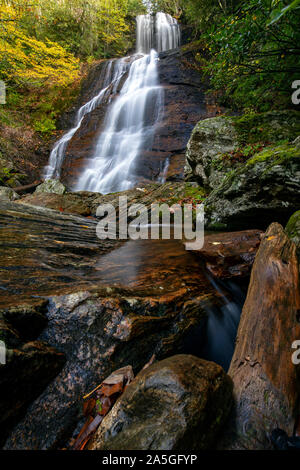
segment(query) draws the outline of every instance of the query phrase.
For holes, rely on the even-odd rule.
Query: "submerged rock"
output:
[[[104,419],[96,434],[89,445],[89,450],[201,450],[209,448],[215,440],[228,415],[232,402],[232,382],[220,366],[189,355],[177,355],[156,363],[138,374],[136,378],[127,388],[112,410]]]
[[[206,234],[203,248],[198,251],[194,251],[195,254],[205,261],[206,268],[214,277],[222,279],[247,276],[250,274],[255,257],[261,241],[262,231],[258,230],[246,230],[239,232],[234,232]]]
[[[249,159],[243,166],[231,171],[220,185],[210,194],[205,203],[206,227],[213,229],[236,229],[256,227],[264,229],[273,221],[286,224],[291,214],[300,208],[300,148],[292,144],[286,144],[265,149]]]
[[[2,186],[0,188],[0,200],[13,201],[17,200],[20,196],[11,188]]]
[[[66,188],[60,181],[56,180],[48,179],[43,183],[38,186],[35,191],[35,194],[46,193],[63,194],[66,192]]]

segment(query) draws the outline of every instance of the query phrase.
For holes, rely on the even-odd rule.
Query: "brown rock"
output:
[[[92,439],[88,447],[92,450],[196,450],[206,449],[211,446],[226,419],[232,403],[232,382],[220,366],[189,355],[177,355],[156,363],[139,373],[135,380],[129,385],[112,410],[104,419],[96,434]]]
[[[193,252],[205,261],[206,267],[211,274],[217,278],[229,278],[246,276],[250,274],[255,257],[261,241],[262,231],[258,230],[244,230],[246,231],[222,233],[213,233],[205,235],[205,241],[203,249]]]
[[[268,434],[272,429],[279,427],[286,431],[288,435],[292,435],[299,396],[299,367],[292,363],[292,343],[300,338],[300,326],[297,320],[300,304],[299,277],[295,245],[288,238],[279,224],[274,223],[268,229],[263,239],[254,263],[248,294],[243,310],[239,327],[236,347],[229,371],[234,383],[234,394],[236,405],[235,414],[222,446],[228,448],[266,449],[270,446]]]

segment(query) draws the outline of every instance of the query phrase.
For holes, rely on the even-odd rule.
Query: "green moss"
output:
[[[16,186],[24,179],[24,175],[21,174],[16,172],[15,170],[4,167],[0,168],[0,185],[3,186],[15,187]]]
[[[196,187],[188,183],[186,183],[184,192],[186,197],[190,197],[196,200],[203,200],[206,196],[206,190],[202,187]]]
[[[291,141],[295,139],[300,133],[300,113],[297,111],[289,110],[287,111],[269,112],[258,114],[246,114],[241,117],[234,117],[232,118],[234,126],[237,132],[239,144],[242,145],[253,143],[264,142],[273,143],[284,140]]]
[[[278,165],[283,165],[294,159],[300,158],[300,148],[294,145],[284,144],[276,147],[272,146],[267,148],[261,152],[257,154],[251,158],[246,162],[246,167],[249,167],[255,165],[260,162],[268,162],[268,167]]]

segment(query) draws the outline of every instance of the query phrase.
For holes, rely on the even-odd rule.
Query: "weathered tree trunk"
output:
[[[300,306],[299,277],[295,244],[289,240],[282,227],[275,222],[268,229],[263,239],[253,266],[248,294],[242,313],[235,351],[229,371],[234,383],[235,408],[230,426],[220,447],[242,449],[265,449],[270,447],[269,435],[273,428],[280,427],[292,435],[300,392],[299,377],[299,367],[292,363],[292,343],[296,340],[300,340],[300,324],[296,321]]]
[[[43,183],[43,180],[38,180],[40,181],[35,181],[35,182],[30,184],[13,188],[16,193],[20,194],[24,194],[32,192],[36,189],[36,187]]]

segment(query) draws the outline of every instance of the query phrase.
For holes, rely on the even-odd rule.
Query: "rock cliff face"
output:
[[[206,105],[204,93],[204,85],[201,75],[193,67],[192,53],[180,50],[160,53],[158,65],[159,73],[159,80],[164,89],[164,112],[161,122],[156,128],[152,150],[142,151],[137,166],[137,173],[143,181],[154,181],[163,176],[165,171],[167,179],[175,181],[183,179],[183,174],[186,146],[191,133],[196,123],[200,120],[210,116],[214,116],[217,112],[215,107]],[[76,133],[69,144],[62,170],[62,181],[68,186],[72,186],[77,179],[80,171],[84,166],[86,158],[91,156],[102,127],[107,107],[107,100],[85,117],[81,127]],[[77,109],[97,94],[102,87],[100,79],[104,61],[93,67],[87,79],[82,88],[81,94],[76,105],[69,113],[62,117],[61,123],[65,129],[72,127]],[[120,91],[123,81],[122,80],[116,93]],[[109,101],[116,96],[109,96]]]

